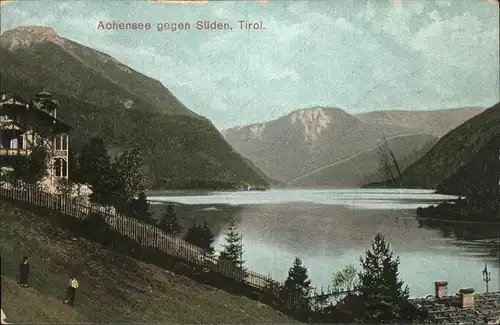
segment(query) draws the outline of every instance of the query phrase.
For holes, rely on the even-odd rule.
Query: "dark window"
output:
[[[68,150],[68,142],[67,139],[68,141],[67,137],[68,139],[67,135],[62,135],[62,150]]]
[[[54,162],[54,175],[60,177],[61,175],[61,168],[62,166],[61,161],[60,159],[56,159]]]

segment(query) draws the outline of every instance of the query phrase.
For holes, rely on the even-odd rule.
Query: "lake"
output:
[[[415,219],[417,207],[435,204],[456,197],[433,194],[433,190],[385,189],[353,189],[311,190],[291,189],[259,192],[152,192],[148,198],[156,203],[175,202],[180,204],[179,209],[187,209],[184,213],[196,219],[212,219],[211,229],[215,216],[223,216],[224,223],[217,226],[217,231],[225,227],[230,217],[234,217],[237,222],[238,231],[243,234],[244,256],[245,264],[248,268],[281,281],[286,278],[288,269],[296,256],[300,257],[308,268],[312,284],[317,287],[326,287],[331,283],[332,273],[351,263],[360,268],[359,258],[370,245],[375,233],[380,232],[386,236],[396,256],[400,257],[400,276],[410,288],[411,297],[424,296],[434,293],[434,281],[445,280],[449,282],[448,288],[450,295],[465,287],[472,287],[478,292],[485,292],[485,286],[481,273],[487,263],[491,273],[490,291],[499,291],[499,229],[490,225],[430,222],[420,223]],[[216,239],[216,249],[220,249],[225,239],[221,232]]]

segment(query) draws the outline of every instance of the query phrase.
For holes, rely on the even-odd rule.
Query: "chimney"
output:
[[[465,289],[460,289],[459,294],[460,292],[460,308],[473,308],[474,306],[474,289],[470,288],[463,288]]]
[[[435,298],[440,299],[446,296],[447,294],[447,288],[448,282],[446,281],[436,281],[435,284]]]

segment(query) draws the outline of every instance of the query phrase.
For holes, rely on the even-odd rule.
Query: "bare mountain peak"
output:
[[[315,107],[299,109],[289,114],[289,119],[293,120],[297,118],[305,118],[311,120],[324,120],[328,119],[332,122],[344,122],[351,119],[357,119],[355,116],[351,115],[345,111],[340,108],[332,107],[327,107],[315,106]]]
[[[10,30],[5,31],[1,36],[1,43],[2,47],[6,47],[10,49],[21,47],[28,47],[36,43],[40,43],[49,41],[57,43],[62,43],[66,40],[59,36],[55,30],[51,27],[47,26],[23,25]]]
[[[258,138],[261,139],[263,138],[264,131],[266,130],[266,124],[255,124],[250,127],[250,132],[253,136]]]
[[[313,106],[315,107],[301,108],[296,110],[291,113],[291,114],[303,112],[313,112],[317,111],[330,112],[342,112],[346,114],[348,114],[340,108],[334,107],[329,107],[317,106]]]
[[[328,128],[332,121],[330,114],[320,107],[313,107],[315,108],[303,109],[294,112],[290,114],[290,123],[302,125],[303,129],[304,137],[306,142],[312,142],[318,139],[318,137],[322,132]]]

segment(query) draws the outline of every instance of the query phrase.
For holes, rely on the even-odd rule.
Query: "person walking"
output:
[[[25,255],[23,259],[23,260],[19,266],[19,273],[20,285],[23,287],[28,287],[28,279],[30,268],[30,266],[28,262],[28,259]]]
[[[72,275],[71,274],[68,284],[67,293],[66,298],[64,302],[70,305],[73,305],[74,303],[75,298],[76,290],[79,286],[79,284],[76,278],[76,276]]]

